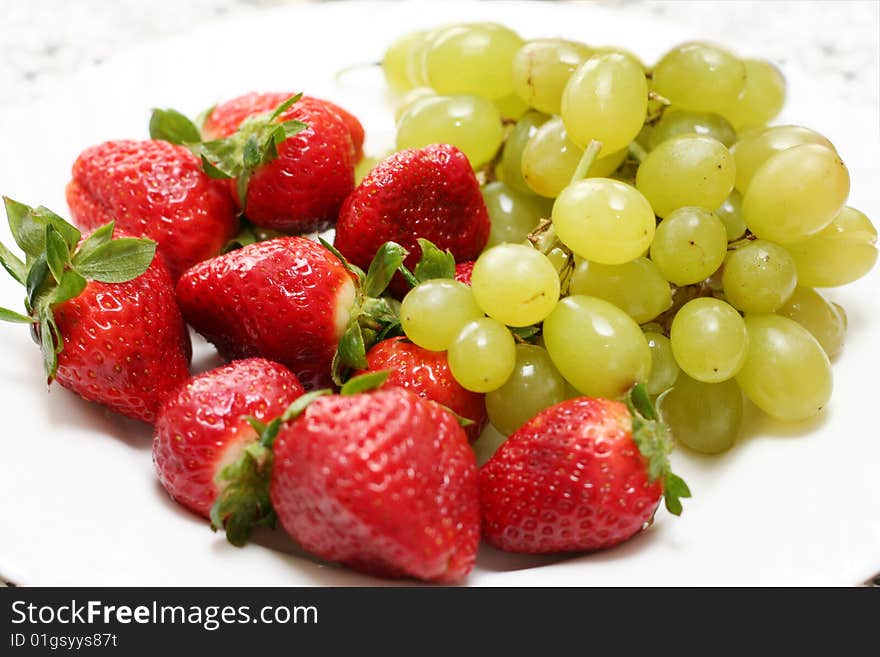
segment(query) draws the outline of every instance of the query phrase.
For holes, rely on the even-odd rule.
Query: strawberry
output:
[[[196,263],[219,254],[226,243],[236,234],[238,225],[235,208],[227,186],[220,181],[210,179],[201,169],[201,161],[185,148],[162,141],[150,140],[140,141],[125,140],[106,142],[86,149],[76,160],[72,169],[72,178],[66,189],[67,201],[74,220],[81,229],[91,231],[113,220],[120,231],[129,235],[149,237],[157,242],[159,251],[174,278]]]
[[[357,146],[352,137],[363,141],[363,129],[352,115],[341,116],[338,107],[319,99],[283,94],[247,94],[214,107],[205,119],[202,133],[207,141],[202,141],[197,128],[182,115],[172,110],[155,110],[150,124],[151,136],[186,145],[201,155],[206,173],[212,177],[229,178],[235,197],[249,220],[258,226],[287,233],[320,231],[335,223],[340,206],[354,186],[354,169]]]
[[[461,417],[472,422],[464,429],[471,443],[478,438],[486,422],[487,417],[484,399],[484,395],[466,390],[452,376],[445,352],[433,352],[418,346],[400,336],[384,340],[372,347],[366,356],[369,366],[368,373],[386,370],[390,372],[386,385],[406,388],[420,396],[445,406]]]
[[[483,537],[489,543],[503,550],[530,553],[543,553],[596,550],[613,546],[633,536],[651,522],[661,497],[665,497],[667,509],[677,515],[682,511],[679,498],[691,496],[686,484],[670,471],[667,457],[671,445],[666,427],[659,422],[643,387],[639,385],[634,388],[626,404],[613,400],[578,397],[544,410],[510,436],[480,471],[481,502],[483,515]]]
[[[467,261],[465,262],[457,263],[455,267],[454,279],[469,286],[471,285],[471,279],[475,261]]]
[[[387,300],[376,298],[405,255],[399,247],[380,250],[379,263],[365,275],[353,276],[336,255],[316,242],[300,237],[284,237],[256,243],[196,265],[182,276],[177,286],[177,299],[186,321],[216,346],[222,357],[232,359],[259,356],[284,364],[294,371],[307,389],[328,386],[332,381],[337,347],[341,351],[334,371],[340,372],[340,364],[366,368],[365,352],[385,325],[397,319]]]
[[[482,250],[488,238],[490,223],[478,182],[469,162],[462,152],[450,145],[438,144],[419,149],[409,149],[394,154],[377,165],[346,200],[340,212],[336,229],[335,246],[353,264],[364,268],[381,244],[388,241],[399,243],[411,253],[404,264],[411,268],[420,258],[420,249],[417,239],[421,237],[431,240],[439,249],[449,250],[457,261],[474,260]],[[397,277],[393,290],[398,294],[406,293],[403,278]]]
[[[266,422],[282,414],[293,401],[303,394],[302,387],[294,374],[279,364],[258,358],[237,361],[193,377],[171,395],[161,408],[156,422],[153,446],[153,460],[159,480],[171,497],[184,506],[207,517],[218,494],[217,479],[226,467],[240,459],[246,447],[260,438],[245,416]],[[252,506],[261,514],[259,504]]]
[[[168,394],[188,377],[188,363],[191,352],[189,337],[175,302],[173,281],[160,256],[155,258],[156,243],[145,239],[112,239],[113,222],[101,227],[84,240],[76,228],[42,206],[34,209],[5,197],[6,210],[12,235],[26,256],[24,263],[4,246],[0,245],[0,260],[8,272],[27,288],[26,315],[0,308],[0,319],[32,325],[34,339],[41,347],[48,382],[57,379],[61,385],[86,398],[132,418],[152,422]]]

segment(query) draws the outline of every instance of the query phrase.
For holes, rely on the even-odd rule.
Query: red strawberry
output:
[[[336,106],[316,98],[301,98],[278,114],[265,119],[260,118],[280,106],[291,94],[259,94],[251,93],[216,106],[206,119],[202,133],[209,139],[224,139],[224,147],[217,149],[209,148],[214,141],[203,144],[208,160],[221,170],[230,172],[237,179],[232,181],[234,192],[249,220],[260,226],[284,232],[307,232],[325,229],[335,223],[340,206],[354,186],[355,153],[358,147],[353,138],[363,141],[363,129],[352,115],[341,116]],[[284,139],[273,146],[276,152],[265,154],[253,171],[238,162],[248,135],[276,122],[301,122],[304,126],[292,126]],[[242,174],[235,167],[248,169],[245,190],[241,185]],[[228,144],[237,145],[233,156],[228,155]]]
[[[402,388],[388,388],[377,392],[319,397],[298,417],[282,427],[275,442],[270,492],[272,503],[283,527],[302,547],[324,559],[341,562],[363,571],[382,576],[411,576],[430,581],[451,582],[463,578],[474,566],[479,537],[478,477],[474,455],[461,428],[451,413]]]
[[[162,407],[157,418],[153,446],[153,458],[159,480],[174,500],[207,518],[218,493],[217,477],[226,467],[239,459],[249,445],[257,441],[259,435],[247,420],[247,415],[267,422],[283,413],[290,404],[304,392],[294,374],[279,364],[263,359],[256,358],[237,361],[194,377],[172,394]]]
[[[656,420],[645,391],[637,386],[629,408],[621,402],[583,397],[568,400],[543,411],[512,434],[481,469],[480,478],[484,540],[500,549],[517,552],[542,553],[595,550],[615,545],[631,537],[651,522],[661,497],[665,495],[667,508],[676,515],[682,510],[679,498],[691,495],[684,482],[670,472],[667,459],[669,440],[665,427]]]
[[[474,260],[482,250],[488,238],[490,223],[478,182],[467,158],[454,146],[441,144],[398,152],[377,165],[346,200],[340,212],[336,230],[335,245],[348,260],[364,268],[382,243],[393,240],[411,252],[404,264],[411,269],[420,258],[419,237],[428,239],[441,250],[450,250],[456,261]],[[407,287],[398,275],[394,289],[399,295],[405,293]]]
[[[327,100],[317,99],[311,99],[320,102],[329,109],[335,111],[346,125],[349,131],[355,151],[355,163],[360,162],[364,157],[363,146],[365,138],[365,132],[363,126],[357,118],[357,117],[341,107]]]
[[[471,285],[472,274],[475,262],[476,261],[468,261],[464,262],[456,263],[454,279],[469,286]]]
[[[162,141],[149,140],[143,141],[124,140],[106,142],[89,148],[82,152],[73,165],[72,178],[66,189],[67,199],[74,221],[82,228],[91,231],[115,219],[118,230],[133,236],[146,236],[156,241],[160,252],[174,278],[196,263],[219,254],[224,245],[236,234],[238,224],[233,202],[226,185],[220,181],[212,180],[202,171],[200,160],[185,148]]]
[[[471,443],[478,438],[486,422],[487,416],[483,394],[475,393],[464,389],[451,374],[445,352],[432,352],[412,343],[401,337],[396,337],[379,342],[367,353],[368,371],[373,372],[385,370],[391,372],[385,385],[406,388],[422,397],[444,405],[458,415],[474,423],[464,428]]]
[[[197,265],[182,276],[177,287],[177,299],[186,321],[214,344],[223,357],[230,359],[260,356],[282,363],[294,371],[307,389],[329,386],[345,367],[366,367],[364,354],[385,327],[396,323],[396,314],[386,299],[377,298],[406,254],[396,244],[381,248],[374,266],[361,278],[354,277],[338,257],[316,242],[301,237],[283,237],[253,244]],[[339,358],[334,360],[340,341]]]
[[[27,266],[5,249],[0,256],[7,271],[28,288],[27,316],[3,309],[2,319],[33,324],[35,338],[42,348],[47,376],[86,399],[97,402],[130,417],[151,423],[168,394],[188,377],[189,337],[175,302],[173,282],[161,258],[155,256],[156,242],[130,238],[111,240],[112,223],[97,230],[80,244],[81,236],[77,229],[43,207],[35,209],[5,198],[6,209],[17,244],[29,255]]]

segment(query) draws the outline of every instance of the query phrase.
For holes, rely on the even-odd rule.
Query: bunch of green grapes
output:
[[[491,223],[489,244],[474,265],[472,287],[450,280],[424,281],[402,300],[402,326],[409,339],[429,349],[447,351],[452,372],[464,388],[485,393],[490,422],[507,435],[544,408],[578,395],[620,398],[636,383],[644,383],[678,443],[703,453],[721,453],[736,442],[746,401],[783,423],[808,420],[829,403],[832,389],[831,362],[842,350],[847,326],[845,310],[816,289],[845,285],[867,274],[878,259],[877,232],[867,215],[847,205],[851,179],[838,151],[825,136],[799,125],[769,126],[785,103],[785,79],[767,60],[741,59],[725,48],[702,42],[684,43],[664,54],[650,70],[627,50],[555,38],[527,41],[497,24],[457,25],[402,38],[388,50],[383,64],[390,86],[403,95],[398,122],[398,148],[446,140],[461,147],[487,173],[483,193]]]

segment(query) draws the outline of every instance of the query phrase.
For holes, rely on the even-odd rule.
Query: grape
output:
[[[743,215],[748,228],[759,237],[784,244],[802,240],[824,229],[842,209],[849,195],[850,181],[848,171],[834,150],[815,144],[806,144],[785,150],[772,156],[756,171],[743,198]]]
[[[639,56],[627,49],[617,46],[599,46],[593,48],[593,55],[600,54],[618,54],[623,55],[637,63],[644,73],[648,73],[648,68]]]
[[[740,141],[733,146],[731,150],[734,156],[736,165],[736,187],[741,193],[745,192],[756,170],[773,155],[793,147],[811,143],[823,145],[831,149],[835,147],[822,135],[803,127],[787,125],[789,126],[776,126],[758,131],[750,135],[741,135]]]
[[[524,43],[516,33],[501,25],[489,23],[458,25],[440,30],[433,38],[425,54],[425,69],[429,85],[442,94],[468,94],[481,96],[490,99],[499,99],[514,93],[512,62],[516,53]]]
[[[562,94],[566,84],[572,75],[592,54],[591,49],[583,44],[560,39],[539,39],[525,43],[513,59],[513,81],[516,92],[522,100],[539,111],[558,115],[560,111]]]
[[[539,112],[528,112],[518,121],[508,136],[505,142],[499,169],[502,180],[510,187],[520,192],[532,193],[532,189],[527,185],[522,173],[522,166],[523,152],[530,139],[535,135],[539,127],[545,123],[550,117]]]
[[[376,157],[366,156],[362,158],[355,167],[354,174],[355,172],[355,185],[359,184],[368,173],[381,161],[387,157],[387,154],[381,157]]]
[[[516,327],[527,326],[542,321],[553,309],[559,299],[560,283],[557,271],[545,255],[530,246],[515,244],[502,244],[484,251],[475,262],[472,274],[471,286],[474,297],[481,308],[492,318],[507,325]]]
[[[561,275],[564,270],[568,267],[570,262],[573,258],[573,255],[566,249],[562,247],[554,247],[546,254],[548,259],[553,265],[557,272]]]
[[[419,100],[402,115],[397,124],[397,149],[418,148],[437,143],[451,144],[463,151],[475,168],[491,160],[501,145],[503,136],[501,119],[495,106],[488,100],[472,96],[435,96]]]
[[[450,370],[458,383],[468,390],[481,393],[489,392],[502,386],[514,371],[516,359],[515,343],[511,334],[505,326],[493,319],[485,317],[466,323],[449,346],[448,359]]]
[[[540,126],[529,140],[522,151],[521,170],[523,180],[530,190],[544,197],[555,198],[569,185],[583,154],[583,150],[568,138],[562,119],[554,117]],[[626,157],[626,148],[620,151],[594,160],[586,175],[588,177],[604,177],[614,171]]]
[[[549,200],[512,189],[507,183],[494,182],[482,187],[482,193],[489,215],[491,228],[486,248],[503,243],[523,243],[531,231],[535,229],[541,218],[549,218],[552,206]]]
[[[653,87],[655,91],[669,100],[675,106],[687,110],[722,114],[734,105],[746,82],[746,67],[735,55],[715,45],[703,43],[686,43],[671,50],[662,57],[653,69]]]
[[[664,141],[648,154],[639,166],[636,179],[636,186],[648,200],[658,216],[664,217],[677,208],[688,206],[695,206],[714,210],[727,198],[734,186],[736,173],[733,156],[722,143],[710,137],[694,135],[682,135]]]
[[[786,303],[778,309],[777,313],[788,318],[792,319],[805,328],[815,337],[830,359],[835,357],[843,347],[846,328],[846,320],[836,304],[832,304],[816,291],[810,288],[798,287]]]
[[[731,305],[745,312],[766,313],[773,312],[789,299],[797,284],[797,275],[794,260],[785,248],[771,242],[760,240],[756,240],[730,252],[724,264],[722,284],[726,298]]]
[[[649,150],[655,148],[664,141],[670,138],[685,134],[696,134],[713,138],[728,147],[732,146],[736,140],[736,132],[727,120],[719,115],[710,113],[670,109],[665,111],[662,117],[650,132],[647,143]]]
[[[658,410],[663,421],[670,429],[675,442],[696,451],[707,454],[717,454],[731,447],[736,440],[742,423],[743,401],[741,392],[735,381],[731,380],[720,383],[708,383],[697,381],[681,373],[672,390],[658,400]]]
[[[724,261],[727,247],[727,232],[721,220],[710,211],[697,207],[684,207],[671,212],[657,227],[650,249],[651,258],[668,281],[680,286],[696,283],[712,275]]]
[[[728,197],[715,211],[715,215],[720,218],[725,227],[728,241],[733,241],[743,236],[747,228],[742,215],[742,198],[740,193],[735,188]]]
[[[674,385],[680,373],[680,369],[674,357],[670,340],[661,333],[646,330],[645,335],[651,354],[651,373],[646,385],[648,393],[652,395],[657,395],[665,391]]]
[[[418,102],[425,98],[437,96],[435,91],[429,87],[419,86],[410,89],[405,93],[396,107],[394,115],[395,121],[398,121],[408,109]]]
[[[721,300],[703,297],[691,300],[679,310],[673,321],[670,333],[671,346],[678,366],[690,377],[708,383],[717,383],[732,378],[743,365],[748,347],[748,337],[743,319],[735,309]]]
[[[547,350],[560,373],[582,394],[595,397],[615,398],[621,396],[637,382],[648,381],[651,365],[651,352],[644,335],[637,324],[620,309],[604,300],[589,296],[573,295],[562,299],[544,322],[543,329],[544,340]]]
[[[502,444],[507,440],[507,435],[500,433],[492,424],[487,424],[478,439],[472,445],[478,467],[480,467],[488,461]]]
[[[569,79],[562,96],[561,115],[570,138],[581,147],[586,147],[593,139],[602,143],[600,154],[604,156],[624,149],[639,133],[645,120],[647,109],[647,84],[642,67],[630,57],[619,53],[606,53],[592,56]]]
[[[742,390],[753,403],[769,415],[780,420],[792,422],[805,420],[817,414],[829,401],[833,385],[829,359],[818,342],[807,330],[791,319],[771,314],[746,315],[745,321],[749,336],[749,349],[745,364],[735,379]]]
[[[780,71],[768,61],[747,59],[743,61],[746,71],[746,82],[735,103],[725,110],[725,116],[736,129],[748,126],[763,126],[775,118],[784,105],[786,90],[785,80]]]
[[[830,225],[815,235],[803,241],[791,244],[786,247],[794,259],[796,265],[799,284],[814,287],[832,287],[846,284],[864,276],[873,266],[878,257],[877,240],[877,231],[867,216],[852,207],[844,207]]]
[[[515,346],[516,352],[516,363],[512,374],[501,387],[486,394],[485,401],[489,419],[499,432],[509,435],[542,410],[564,401],[568,392],[565,380],[557,370],[545,349],[534,345],[520,344]]]
[[[502,98],[492,100],[501,115],[504,119],[518,120],[531,109],[516,93],[512,93]]]
[[[640,324],[653,319],[671,306],[672,302],[670,287],[654,263],[647,259],[639,257],[629,262],[617,265],[607,265],[586,261],[580,262],[573,273],[569,288],[571,294],[594,296],[614,304]]]
[[[398,92],[406,91],[413,86],[409,72],[410,58],[414,49],[424,44],[425,38],[425,32],[413,32],[402,37],[393,42],[386,51],[382,61],[382,68],[388,85],[394,90]]]
[[[446,350],[466,323],[484,316],[483,312],[476,303],[470,287],[462,283],[448,279],[433,279],[424,282],[410,290],[404,298],[400,310],[401,325],[407,337],[414,343],[426,349],[437,351]]]
[[[622,264],[642,255],[648,248],[655,233],[655,217],[650,205],[638,190],[621,182],[605,178],[588,178],[571,184],[562,191],[553,206],[552,220],[559,239],[575,253],[585,259],[603,264]]]

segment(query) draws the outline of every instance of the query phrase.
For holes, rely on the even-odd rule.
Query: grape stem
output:
[[[639,144],[634,141],[629,144],[628,149],[629,154],[636,162],[640,163],[644,161],[648,154],[646,150]]]
[[[602,147],[602,143],[596,140],[591,140],[587,146],[576,168],[569,184],[572,184],[580,180],[584,179]]]

